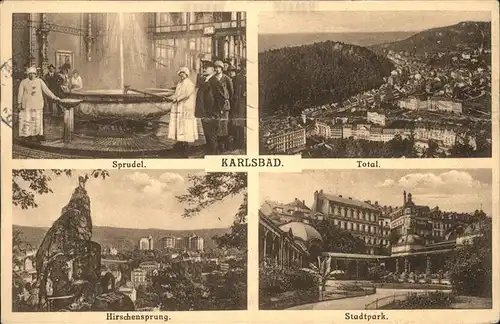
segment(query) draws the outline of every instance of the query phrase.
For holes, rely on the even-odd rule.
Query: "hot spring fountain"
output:
[[[131,86],[124,85],[124,67],[125,63],[124,50],[130,51],[129,56],[141,56],[140,49],[141,45],[131,43],[124,47],[124,37],[128,36],[131,42],[136,42],[137,34],[130,35],[130,28],[141,29],[135,21],[134,14],[127,14],[131,17],[125,25],[123,13],[118,13],[117,22],[108,31],[111,41],[109,48],[118,47],[119,75],[108,80],[105,84],[117,84],[119,88],[106,90],[75,90],[68,93],[64,97],[81,103],[74,108],[74,135],[98,138],[117,138],[122,139],[152,136],[162,124],[161,117],[167,115],[171,109],[171,102],[169,98],[173,93],[173,89],[165,89],[149,88],[135,89]],[[127,63],[127,69],[131,69],[140,64],[135,61]],[[103,74],[107,73],[111,68],[107,66],[101,66]],[[124,28],[128,28],[128,34],[124,35]],[[107,53],[114,60],[115,54]],[[141,73],[147,73],[144,69]]]

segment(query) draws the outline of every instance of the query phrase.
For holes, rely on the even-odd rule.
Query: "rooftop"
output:
[[[296,199],[292,202],[285,205],[288,207],[296,207],[301,209],[305,209],[310,211],[311,209],[306,205],[304,201],[302,201],[297,198],[294,198]]]
[[[340,196],[335,195],[326,193],[323,193],[323,191],[317,192],[319,195],[329,200],[330,201],[332,201],[343,204],[348,205],[354,206],[366,209],[369,209],[373,211],[380,211],[372,205],[366,202],[354,199],[345,198]]]

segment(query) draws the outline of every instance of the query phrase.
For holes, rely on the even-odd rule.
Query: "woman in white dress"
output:
[[[172,98],[173,100],[172,108],[170,114],[170,119],[168,137],[170,139],[176,140],[178,144],[177,144],[182,150],[186,150],[188,146],[188,143],[192,143],[198,139],[197,121],[194,115],[196,98],[195,84],[189,79],[190,70],[186,67],[181,67],[177,73],[180,78],[179,84],[178,82],[175,92]]]
[[[70,86],[72,90],[79,90],[83,88],[83,83],[82,79],[77,70],[74,70],[72,76],[70,80]]]
[[[55,101],[61,101],[58,97],[52,93],[50,89],[46,85],[43,80],[37,77],[37,73],[36,68],[30,67],[27,71],[28,77],[21,81],[18,94],[19,124],[19,136],[26,139],[35,140],[35,139],[39,141],[43,139],[43,116],[44,100],[43,93]]]

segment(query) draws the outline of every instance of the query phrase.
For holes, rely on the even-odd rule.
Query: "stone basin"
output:
[[[119,89],[113,90],[75,90],[71,92],[65,93],[64,97],[71,99],[81,100],[80,104],[76,106],[74,111],[76,120],[117,120],[146,121],[153,121],[169,113],[172,105],[168,98],[174,93],[169,89],[143,89],[142,91],[150,93],[153,95],[137,93],[129,91],[125,94],[123,90]]]

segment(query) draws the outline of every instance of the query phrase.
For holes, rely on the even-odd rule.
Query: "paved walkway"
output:
[[[375,294],[366,296],[347,298],[335,300],[328,301],[324,301],[311,304],[301,305],[289,308],[289,309],[294,310],[358,310],[365,309],[365,305],[374,301],[378,298],[381,298],[394,295],[395,294],[403,294],[409,292],[422,292],[426,290],[418,289],[388,289],[378,288]],[[429,291],[435,291],[433,290],[428,290]]]

